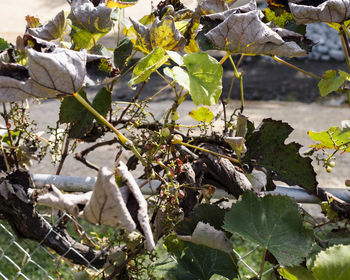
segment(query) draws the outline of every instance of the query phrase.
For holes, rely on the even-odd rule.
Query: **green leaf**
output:
[[[320,252],[317,256],[312,270],[314,276],[316,280],[346,280],[350,279],[350,246],[337,245],[327,249],[327,250]]]
[[[315,279],[312,274],[313,273],[306,268],[301,266],[295,266],[297,267],[293,267],[281,268],[279,270],[279,274],[284,278],[288,280],[315,280]]]
[[[171,59],[180,66],[184,64],[183,59],[183,57],[178,53],[174,51],[166,51],[166,52]]]
[[[327,70],[323,75],[321,80],[319,81],[318,85],[321,96],[325,96],[334,91],[337,91],[343,84],[346,80],[346,78],[342,75],[337,75],[336,71],[334,70]]]
[[[118,45],[116,49],[115,47],[114,54],[114,63],[115,67],[120,68],[124,66],[126,62],[126,61],[131,54],[133,50],[133,45],[132,41],[128,38],[126,36]]]
[[[308,133],[309,137],[315,141],[320,142],[317,144],[311,146],[321,149],[340,149],[346,152],[350,152],[350,131],[348,130],[343,130],[339,127],[330,127],[327,131],[319,132],[308,131]]]
[[[177,234],[182,235],[191,235],[193,232],[199,221],[206,223],[208,223],[212,226],[218,230],[220,230],[223,224],[225,215],[227,211],[221,208],[216,205],[210,204],[201,204],[197,207],[196,207],[189,218],[186,218],[177,225],[175,230]]]
[[[277,16],[275,12],[269,8],[267,8],[264,10],[265,16],[268,22],[273,21],[274,24],[282,28],[284,28],[287,22],[294,21],[295,23],[295,20],[293,16],[290,12],[285,11],[287,10],[280,11],[279,9],[279,13]]]
[[[171,69],[167,67],[168,68],[164,68],[164,74],[173,79],[177,83],[185,89],[189,91],[190,91],[190,80],[188,72],[182,68],[177,66],[176,66]]]
[[[94,34],[86,30],[78,28],[79,27],[72,26],[72,38],[76,49],[82,49],[84,48],[89,50],[90,49],[95,46],[95,44],[99,39],[105,35],[104,33],[98,33]]]
[[[150,53],[139,61],[133,71],[132,77],[128,84],[131,87],[135,85],[148,79],[150,75],[154,72],[166,62],[168,61],[168,57],[164,49],[157,47]]]
[[[232,233],[237,233],[247,240],[257,244],[271,252],[281,265],[290,266],[299,264],[311,249],[312,241],[310,233],[303,227],[302,219],[298,211],[297,205],[289,197],[280,195],[276,196],[268,195],[262,198],[258,198],[253,192],[247,192],[243,195],[242,200],[233,205],[230,211],[226,213],[225,220],[224,229]]]
[[[214,118],[214,114],[211,112],[209,108],[205,107],[198,107],[196,110],[194,109],[189,113],[190,117],[191,117],[197,121],[201,122],[201,121],[209,123]]]
[[[5,40],[6,39],[0,38],[0,51],[3,51],[9,48],[10,48],[10,44]]]
[[[90,131],[93,126],[94,116],[78,101],[72,96],[69,96],[64,98],[61,104],[59,115],[59,119],[60,123],[71,123],[71,128],[69,134],[69,138],[80,138]],[[104,88],[102,88],[97,94],[92,103],[92,107],[96,109],[99,113],[105,117],[110,109],[111,103],[111,93]],[[83,89],[78,92],[88,103],[90,103],[87,98],[84,90]]]
[[[112,103],[111,96],[111,92],[104,88],[105,87],[101,88],[95,97],[92,103],[92,107],[99,113],[104,117],[108,116],[107,115],[107,114],[111,108],[111,101]],[[99,120],[96,121],[100,122]],[[102,121],[101,124],[103,124]]]
[[[205,53],[193,53],[185,55],[183,59],[184,63],[188,70],[189,78],[190,90],[190,94],[194,103],[197,105],[203,104],[204,105],[213,105],[217,103],[222,91],[222,81],[223,69],[221,64],[214,58]]]
[[[166,279],[186,280],[184,279],[209,280],[214,274],[224,276],[230,279],[237,277],[237,259],[234,263],[228,254],[218,250],[209,248],[205,246],[197,245],[191,243],[185,242],[186,246],[183,256],[181,258],[177,258],[177,265],[168,265],[166,274]]]
[[[316,175],[311,164],[312,160],[308,157],[304,157],[300,156],[299,152],[301,145],[294,142],[287,144],[283,144],[293,129],[289,124],[283,122],[270,119],[264,119],[262,123],[247,139],[246,143],[247,151],[244,157],[244,162],[248,163],[252,160],[256,160],[259,165],[265,168],[269,171],[273,171],[276,175],[273,179],[276,180],[280,180],[290,185],[298,185],[312,192],[317,187]]]

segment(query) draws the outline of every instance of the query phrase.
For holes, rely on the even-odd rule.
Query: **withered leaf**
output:
[[[71,11],[68,17],[72,22],[73,25],[81,29],[89,31],[91,33],[105,33],[110,31],[112,27],[112,22],[111,17],[112,9],[108,8],[104,4],[100,4],[95,7],[93,3],[88,0],[73,0],[71,6]]]
[[[80,214],[79,205],[84,205],[91,199],[92,191],[80,194],[71,194],[67,193],[65,194],[61,192],[58,188],[52,185],[50,187],[39,190],[35,190],[33,194],[35,199],[38,204],[44,205],[65,211],[72,215],[77,216]]]
[[[39,52],[32,49],[27,49],[28,59],[28,70],[22,66],[15,64],[10,64],[2,63],[0,66],[0,102],[6,102],[19,101],[30,97],[47,98],[53,98],[62,95],[69,95],[75,93],[84,85],[87,75],[87,71],[88,61],[94,61],[102,58],[99,56],[90,56],[84,51],[78,52],[66,49],[56,48],[54,51],[46,53]],[[89,81],[94,76],[90,72]]]
[[[90,223],[107,225],[115,227],[121,227],[130,232],[134,231],[136,229],[136,225],[131,216],[127,208],[121,192],[118,186],[116,185],[113,172],[109,171],[106,167],[102,167],[99,171],[97,180],[90,200],[85,206],[83,215]]]
[[[231,253],[233,249],[232,244],[226,236],[224,232],[216,229],[208,223],[206,223],[199,221],[191,236],[184,236],[178,235],[178,238],[182,240],[191,242],[198,245],[203,245],[207,247],[215,249],[220,250],[227,253]]]
[[[205,15],[222,12],[228,10],[228,5],[227,5],[225,0],[199,0],[198,3],[197,9],[199,10],[200,14]]]
[[[350,18],[350,0],[328,0],[323,2],[316,6],[312,5],[308,5],[301,3],[289,3],[289,7],[295,19],[298,24],[304,24],[321,22],[336,23],[340,23],[345,21]]]
[[[66,27],[66,20],[65,15],[63,10],[57,14],[54,18],[47,23],[45,25],[34,28],[28,28],[28,33],[41,39],[50,41],[61,37]]]
[[[210,22],[215,22],[210,27],[208,32],[204,35],[215,45],[216,49],[225,50],[234,53],[239,53],[255,55],[272,55],[292,57],[297,56],[303,56],[308,55],[306,51],[300,47],[293,41],[285,41],[277,32],[266,25],[261,19],[261,13],[256,7],[255,1],[251,1],[250,3],[240,8],[230,10],[220,13],[209,15],[205,17]]]

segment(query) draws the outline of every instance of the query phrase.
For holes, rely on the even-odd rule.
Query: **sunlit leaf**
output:
[[[284,278],[288,280],[315,280],[315,278],[313,276],[311,271],[310,271],[306,268],[302,266],[297,266],[293,267],[279,268],[279,274]]]
[[[197,105],[203,104],[204,105],[213,105],[217,103],[222,91],[222,81],[223,69],[221,64],[214,58],[205,53],[194,53],[192,54],[188,54],[183,57],[185,65],[188,71],[190,86],[190,94],[194,103]]]
[[[210,110],[209,108],[205,107],[198,107],[197,109],[193,109],[189,114],[192,118],[200,122],[202,121],[205,122],[209,123],[214,117],[214,115]]]
[[[278,15],[276,15],[275,11],[268,8],[267,8],[264,10],[265,16],[268,22],[272,22],[271,21],[276,25],[283,28],[285,27],[287,22],[294,21],[294,19],[293,15],[285,10],[280,14]]]
[[[331,127],[326,131],[318,132],[308,131],[308,133],[309,137],[315,141],[320,142],[317,144],[312,146],[323,149],[339,149],[343,150],[347,152],[350,152],[350,131],[345,129],[345,130],[339,127]]]
[[[88,31],[91,33],[106,33],[111,30],[112,26],[112,22],[111,17],[112,9],[109,8],[102,4],[97,5],[99,6],[94,7],[93,3],[88,0],[73,0],[71,6],[71,11],[68,17],[72,22],[72,25],[84,30]]]
[[[25,18],[25,19],[27,23],[27,27],[30,28],[35,28],[40,26],[41,24],[39,18],[37,18],[33,16],[27,15]]]
[[[215,229],[220,230],[223,224],[225,214],[227,211],[223,209],[216,205],[210,204],[200,204],[192,212],[190,217],[186,218],[176,225],[175,230],[177,234],[182,235],[191,235],[200,221],[204,223],[209,224],[215,228]]]
[[[320,22],[337,23],[342,23],[350,18],[350,1],[334,0],[326,0],[328,1],[315,2],[311,1],[311,4],[295,3],[289,2],[289,6],[292,13],[297,23],[302,23],[304,24]]]
[[[144,53],[148,53],[152,50],[150,37],[150,33],[148,28],[143,24],[142,23],[131,18],[130,17],[130,21],[131,21],[133,25],[133,29],[136,35],[137,39],[134,43],[135,47],[135,49],[140,51]]]
[[[174,19],[172,16],[167,16],[160,20],[156,18],[153,23],[150,30],[150,39],[152,48],[158,47],[156,46],[161,47],[167,50],[172,50],[176,48],[180,48],[185,42],[184,38],[179,31],[176,29]]]
[[[328,279],[337,280],[346,280],[350,279],[350,246],[337,245],[329,248],[325,251],[321,251],[317,256],[312,270],[314,276],[316,280],[330,280]]]
[[[179,239],[186,241],[191,242],[198,245],[202,245],[210,248],[219,250],[228,253],[232,253],[233,247],[231,243],[225,234],[222,230],[218,230],[209,224],[204,223],[199,221],[191,236],[178,236]]]
[[[107,0],[106,6],[112,9],[115,8],[123,8],[130,7],[136,4],[138,0]]]
[[[272,29],[261,20],[260,16],[260,12],[252,2],[245,6],[230,10],[220,13],[209,15],[203,18],[203,31],[198,33],[197,38],[202,49],[211,49],[210,43],[214,45],[216,49],[225,50],[234,53],[252,54],[253,55],[259,54],[283,56],[291,57],[296,56],[304,56],[308,53],[293,41],[301,40],[302,35],[291,31],[287,32],[280,29]],[[208,43],[203,37],[209,39]]]
[[[272,180],[280,180],[290,185],[298,185],[310,191],[314,191],[317,185],[316,174],[311,164],[312,160],[308,157],[302,157],[299,153],[301,146],[300,144],[294,142],[287,144],[284,143],[287,138],[294,129],[289,124],[279,121],[275,121],[271,119],[264,119],[262,123],[246,140],[247,151],[243,159],[247,163],[254,159],[258,165],[263,167],[268,171],[272,171],[275,175]]]
[[[188,72],[182,68],[177,66],[176,66],[171,69],[167,67],[167,68],[164,69],[164,74],[173,79],[180,85],[186,89],[186,90],[190,91],[190,78]]]
[[[160,67],[166,62],[167,62],[169,57],[166,54],[165,50],[157,47],[150,53],[139,61],[133,71],[132,77],[128,84],[131,87],[135,85],[148,79],[150,75]]]
[[[224,229],[232,233],[237,233],[247,240],[255,243],[270,251],[281,265],[292,266],[300,263],[307,255],[311,248],[312,242],[311,234],[304,228],[302,219],[299,213],[297,205],[292,199],[286,196],[276,196],[268,195],[262,198],[257,197],[253,192],[247,192],[243,194],[242,199],[234,204],[229,212],[226,212]]]
[[[34,28],[28,28],[28,33],[41,39],[49,41],[54,40],[61,37],[66,27],[66,20],[65,15],[63,9],[61,12],[57,14],[54,18],[47,23],[45,25]]]
[[[228,7],[225,0],[199,0],[198,3],[198,8],[201,14],[201,15],[205,15],[217,13],[222,12],[228,10]]]
[[[183,57],[178,53],[174,51],[166,51],[166,52],[171,59],[180,66],[184,64],[183,59]]]
[[[86,30],[73,26],[72,29],[75,32],[72,32],[72,39],[76,50],[85,49],[89,50],[90,49],[95,46],[97,41],[105,34],[101,33],[96,33],[94,34]]]
[[[323,75],[321,80],[319,81],[318,85],[321,96],[325,96],[334,91],[337,91],[343,84],[346,80],[346,76],[345,78],[344,75],[337,75],[336,71],[334,70],[327,70]]]

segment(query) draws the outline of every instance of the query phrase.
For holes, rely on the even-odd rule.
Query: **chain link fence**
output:
[[[7,222],[0,220],[0,279],[72,279],[82,271],[89,270],[90,274],[94,274],[95,279],[101,279],[104,272],[112,267],[112,261],[109,263],[108,257],[111,253],[111,247],[117,247],[121,245],[117,239],[116,229],[105,227],[99,227],[88,224],[83,221],[79,222],[76,218],[65,213],[58,212],[53,215],[48,208],[38,206],[38,212],[40,213],[39,218],[44,224],[47,230],[41,239],[32,240],[27,238],[22,238],[21,232],[15,233],[10,225],[12,220]],[[259,265],[262,249],[257,246],[243,242],[239,244],[235,244],[233,252],[237,256],[239,268],[246,274],[256,276],[260,273],[259,269]],[[282,193],[294,197],[296,196],[295,189],[291,189],[290,192],[286,188],[276,190],[276,193]],[[313,199],[297,190],[299,197],[297,201],[309,202]],[[262,275],[268,274],[275,268],[271,265],[265,266],[265,270]],[[53,222],[52,217],[57,217]],[[59,247],[55,242],[60,243]],[[310,219],[314,219],[310,214]],[[66,231],[61,231],[63,227]]]

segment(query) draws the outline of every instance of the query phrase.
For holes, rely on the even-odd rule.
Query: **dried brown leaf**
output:
[[[289,7],[295,19],[298,24],[304,24],[321,22],[336,23],[340,23],[345,21],[350,18],[350,0],[328,0],[316,6],[308,5],[303,5],[295,3],[289,3]]]

